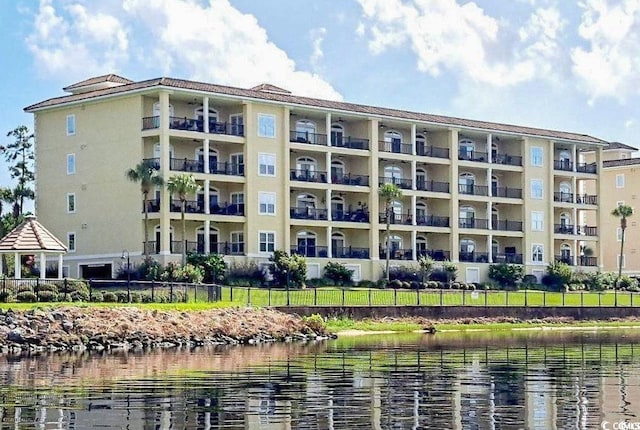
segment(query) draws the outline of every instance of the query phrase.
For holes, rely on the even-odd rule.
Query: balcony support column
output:
[[[415,156],[417,154],[416,147],[416,125],[414,122],[411,126],[411,154]],[[412,176],[415,180],[415,161],[412,161]],[[415,183],[413,188],[414,190],[415,188]]]
[[[411,238],[412,250],[411,248],[412,256],[412,260],[417,260],[417,232],[414,228],[411,232]]]
[[[415,159],[411,159],[411,170],[412,186],[412,190],[417,190],[417,162]],[[415,144],[413,150],[415,153]]]
[[[327,253],[327,257],[329,258],[333,258],[332,251],[331,241],[332,237],[332,227],[333,226],[329,225],[326,230],[326,235]]]
[[[486,212],[487,216],[486,216],[488,227],[489,230],[493,230],[493,225],[492,208],[492,204],[491,202],[487,202],[486,205]]]
[[[331,147],[331,129],[332,119],[331,114],[332,113],[328,112],[325,117],[325,133],[327,137],[327,143],[326,141],[327,146]],[[326,169],[329,170],[329,168]]]
[[[332,183],[331,165],[332,161],[332,154],[330,151],[325,154],[325,163],[326,167],[325,170],[327,171],[326,175],[327,179],[327,183],[330,184]]]
[[[578,223],[577,212],[577,208],[573,208],[572,211],[572,217],[574,226],[573,230],[573,234],[577,234],[580,227]],[[585,232],[580,233],[583,234],[585,234]]]
[[[595,160],[597,177],[596,182],[596,196],[598,196],[596,204],[597,204],[596,217],[595,217],[598,228],[598,239],[596,243],[595,255],[597,258],[598,268],[601,272],[604,266],[604,262],[603,258],[604,252],[602,245],[602,242],[599,237],[602,236],[602,227],[605,222],[605,217],[609,216],[608,208],[604,208],[608,210],[603,210],[602,205],[602,196],[604,196],[605,191],[604,182],[601,180],[603,176],[602,171],[602,165],[603,149],[602,147],[598,147],[595,152]]]
[[[326,191],[325,189],[325,196],[324,201],[325,199],[325,205],[327,213],[327,219],[330,223],[332,220],[332,211],[331,202],[332,194],[331,189],[327,189]]]
[[[204,221],[204,254],[209,254],[210,252],[211,247],[210,238],[210,219],[209,221],[208,219]]]
[[[411,195],[411,221],[412,219],[411,225],[415,225],[414,226],[417,224],[416,209],[417,200],[417,196],[413,195],[412,197]]]
[[[371,118],[369,122],[368,138],[371,143],[369,158],[369,169],[370,187],[371,191],[369,194],[368,205],[370,209],[370,218],[371,228],[369,234],[370,257],[372,261],[378,261],[380,256],[379,254],[380,244],[380,229],[382,226],[379,220],[380,207],[379,186],[380,175],[379,170],[379,161],[378,128],[379,123],[377,119]],[[373,275],[376,276],[381,274],[379,272]]]
[[[210,173],[211,171],[211,167],[209,164],[210,159],[209,157],[210,145],[210,141],[207,137],[203,142],[203,169],[204,173]],[[204,123],[207,125],[208,121]]]
[[[488,163],[491,164],[493,163],[492,148],[493,139],[492,134],[488,133],[487,136],[486,146],[487,158]]]
[[[488,259],[488,263],[493,263],[494,259],[493,252],[493,234],[490,233],[487,237],[487,241]]]
[[[204,133],[209,133],[209,99],[206,95],[203,98],[203,129]],[[205,159],[208,158],[208,152],[209,151],[205,152]],[[208,169],[204,171],[208,172]]]
[[[573,166],[572,171],[575,172],[577,171],[578,160],[577,156],[578,157],[577,145],[573,144],[575,145],[572,145],[572,152]],[[575,178],[573,178],[574,180],[575,183]],[[575,188],[572,189],[575,190]]]
[[[206,214],[210,214],[210,195],[209,191],[210,187],[210,181],[209,179],[205,179],[204,184],[204,190],[203,188],[204,194],[204,213]]]
[[[449,236],[449,241],[450,257],[451,261],[455,263],[459,262],[459,233],[460,229],[459,222],[452,222],[459,218],[459,173],[457,157],[459,152],[458,129],[451,129],[449,132],[449,141],[450,153],[452,158],[451,163],[451,167],[449,170],[449,178],[451,197],[449,204],[449,216],[452,221],[451,226],[451,233]]]
[[[58,278],[61,279],[63,278],[63,254],[59,254],[58,259]],[[1,269],[0,272],[1,274],[2,272],[2,270]],[[1,268],[1,264],[0,266],[0,270]]]
[[[170,93],[167,91],[161,91],[159,95],[160,111],[160,122],[159,138],[160,150],[160,175],[167,180],[170,176],[170,148],[169,125],[169,111]],[[171,203],[171,196],[166,187],[160,187],[160,238],[159,251],[160,255],[171,255],[170,233],[171,225],[171,215],[170,211]]]

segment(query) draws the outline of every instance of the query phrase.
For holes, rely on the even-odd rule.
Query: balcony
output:
[[[306,244],[308,245],[291,245],[290,250],[290,254],[294,254],[306,257],[317,257],[324,258],[328,257],[328,246],[320,246],[312,245]]]
[[[584,225],[586,226],[577,226],[576,234],[580,235],[591,236],[597,236],[598,234],[598,230],[597,226],[588,226]]]
[[[359,186],[369,186],[369,176],[361,175],[346,174],[344,175],[340,175],[332,176],[331,179],[332,184],[337,184]]]
[[[596,195],[578,194],[576,197],[576,203],[580,204],[593,205],[597,205],[598,203],[598,196]]]
[[[474,151],[460,150],[458,154],[458,160],[468,161],[481,162],[488,162],[488,153],[484,152]]]
[[[355,211],[340,211],[336,210],[332,211],[331,216],[332,221],[354,222],[361,223],[367,223],[370,221],[369,212],[360,209]]]
[[[195,173],[205,173],[204,162],[199,160],[191,160],[186,158],[182,159],[172,158],[170,161],[170,170]],[[233,176],[244,176],[244,164],[239,164],[227,162],[222,162],[218,163],[214,163],[209,166],[209,174],[217,174]],[[150,159],[153,160],[157,160],[159,166],[159,159]]]
[[[322,183],[327,183],[327,172],[323,171],[307,170],[291,169],[290,174],[290,178],[291,180],[307,182]]]
[[[403,143],[398,141],[391,141],[393,142],[385,141],[379,141],[379,151],[382,152],[393,153],[408,154],[412,154],[412,145],[407,143]]]
[[[347,137],[337,136],[331,136],[331,146],[334,147],[341,148],[354,149],[369,150],[369,140],[367,139],[348,136]]]
[[[210,214],[216,215],[245,216],[245,205],[242,203],[236,204],[234,203],[230,204],[224,203],[220,204],[216,202],[217,203],[210,203]]]
[[[417,257],[423,256],[427,256],[436,261],[450,261],[450,252],[448,251],[437,249],[418,249],[417,252]]]
[[[437,216],[431,215],[425,216],[418,216],[416,222],[417,225],[423,226],[446,227],[450,227],[450,218],[448,217]]]
[[[147,213],[155,213],[159,212],[160,208],[160,200],[158,199],[148,199],[143,203],[143,207],[142,211],[144,212],[144,205],[146,204],[147,209]]]
[[[385,184],[393,184],[397,186],[402,189],[411,189],[412,187],[412,180],[410,179],[404,179],[392,177],[380,177],[379,180],[379,186],[381,186]]]
[[[450,184],[447,182],[439,182],[431,180],[427,181],[426,180],[418,179],[416,182],[416,186],[417,190],[435,192],[450,193]]]
[[[492,262],[495,264],[503,263],[510,264],[523,264],[523,255],[514,253],[496,253],[492,255]]]
[[[395,260],[412,260],[413,250],[411,249],[390,249],[390,259]],[[386,260],[386,249],[379,249],[379,258],[382,260]]]
[[[459,262],[463,262],[489,263],[489,254],[484,252],[459,252]]]
[[[578,265],[580,266],[593,267],[597,267],[598,265],[597,261],[597,257],[591,256],[579,256],[577,260]]]
[[[523,231],[523,223],[520,221],[498,220],[492,220],[491,226],[493,230],[504,231],[519,231],[519,232]]]
[[[574,194],[572,193],[560,192],[554,192],[554,202],[571,203],[575,202],[574,201]]]
[[[368,248],[346,247],[334,247],[332,250],[332,258],[358,259],[370,259],[370,252]]]
[[[416,154],[419,156],[427,156],[431,157],[438,158],[448,159],[450,152],[449,148],[429,146],[426,147],[418,145],[416,148]]]
[[[184,117],[169,117],[169,129],[204,132],[204,124],[203,120]],[[209,133],[239,136],[244,136],[244,127],[242,124],[223,122],[209,121]],[[160,116],[142,117],[142,130],[156,129],[160,127]]]
[[[484,196],[488,196],[488,186],[469,184],[458,184],[458,191],[460,194],[469,195]]]
[[[413,221],[412,220],[412,216],[409,214],[402,214],[392,213],[390,219],[390,224],[399,224],[412,225]],[[386,224],[387,220],[386,213],[382,211],[379,215],[379,223]]]
[[[294,131],[290,131],[290,142],[310,144],[327,146],[327,135],[325,134],[312,133],[308,132]]]
[[[485,219],[471,218],[469,219],[459,219],[459,228],[472,229],[489,229],[489,220]]]
[[[513,198],[519,199],[522,198],[522,189],[518,188],[502,187],[492,187],[492,196],[496,197]]]
[[[572,266],[574,265],[573,258],[573,256],[569,255],[555,255],[554,257],[554,261],[559,262]]]
[[[244,176],[245,170],[245,165],[241,164],[226,162],[219,163],[210,164],[209,169],[209,174],[217,174],[235,176]]]
[[[505,154],[492,154],[492,163],[497,164],[515,166],[522,166],[522,157],[513,155]]]
[[[571,235],[575,234],[574,231],[574,225],[570,224],[555,224],[554,227],[554,233],[559,234],[566,234]]]
[[[554,160],[554,170],[567,171],[573,171],[574,165],[573,161],[567,160]]]
[[[328,214],[327,209],[321,209],[309,207],[292,207],[290,210],[290,218],[293,219],[321,220],[327,220],[327,216]]]
[[[578,163],[576,166],[576,172],[595,174],[597,173],[597,167],[595,163]]]
[[[214,242],[210,243],[208,253],[205,248],[205,244],[202,240],[197,242],[188,242],[187,247],[191,252],[195,252],[199,254],[208,254],[231,255],[243,255],[244,253],[245,246],[244,242]]]
[[[197,213],[204,214],[204,207],[203,202],[194,200],[185,200],[184,205],[185,203],[185,213]],[[173,199],[171,202],[170,212],[181,212],[182,204],[182,200]]]

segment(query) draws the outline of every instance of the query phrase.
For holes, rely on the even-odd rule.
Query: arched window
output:
[[[224,163],[218,163],[218,153],[216,149],[210,147],[209,152],[209,173],[226,173]],[[204,152],[203,148],[198,148],[196,151],[196,158],[198,162],[199,170],[197,171],[204,172]]]
[[[209,108],[208,113],[209,133],[226,133],[226,128],[224,123],[218,123],[218,113],[215,109]],[[199,130],[203,131],[204,117],[204,107],[201,105],[194,110],[194,115],[196,119]]]
[[[427,206],[426,204],[422,202],[418,202],[416,205],[416,219],[417,225],[428,225],[427,222],[427,217],[428,213],[427,210]]]
[[[460,261],[470,262],[474,261],[475,246],[475,242],[470,239],[462,239],[460,242]]]
[[[331,173],[332,183],[340,184],[345,183],[345,167],[343,161],[339,160],[332,160],[331,165]]]
[[[390,165],[384,168],[385,183],[392,183],[398,185],[400,185],[404,177],[403,174],[403,170],[400,166]]]
[[[462,206],[459,210],[459,224],[460,228],[475,228],[475,208],[468,206]]]
[[[210,214],[219,214],[224,213],[224,208],[219,207],[219,191],[213,187],[209,187],[209,206]],[[205,192],[201,187],[197,193],[197,205],[198,209],[204,212],[205,202],[204,203]]]
[[[571,161],[571,155],[569,151],[565,150],[564,150],[560,152],[559,156],[559,160],[564,162],[565,161]]]
[[[400,132],[393,130],[389,130],[384,133],[385,151],[387,152],[400,153],[402,148],[402,135]]]
[[[573,232],[573,227],[571,224],[571,218],[569,214],[567,213],[561,213],[560,218],[560,233],[572,234]]]
[[[391,206],[393,214],[391,221],[391,223],[401,223],[402,221],[403,206],[402,202],[398,201],[392,201]]]
[[[424,236],[420,235],[416,237],[416,255],[419,256],[426,256],[427,254],[428,245],[427,238]]]
[[[225,251],[219,242],[219,230],[214,228],[209,230],[209,248],[207,251],[205,248],[205,231],[204,227],[200,227],[196,229],[197,249],[197,253],[202,254],[225,254]]]
[[[339,146],[344,146],[344,128],[341,124],[337,123],[335,123],[331,125],[331,145],[341,147]]]
[[[427,155],[427,139],[425,135],[421,134],[417,134],[416,137],[416,143],[415,141],[416,149],[416,154],[419,155],[424,156],[422,155]]]
[[[337,232],[332,234],[331,240],[332,258],[348,258],[349,256],[347,255],[345,243],[345,238],[343,233]]]
[[[316,200],[317,200],[315,196],[310,194],[299,194],[296,199],[297,203],[297,207],[300,208],[312,208],[312,209],[316,207]]]
[[[316,124],[308,119],[304,119],[296,121],[296,137],[295,141],[303,143],[312,143],[317,144]]]
[[[470,173],[463,173],[459,175],[459,194],[467,194],[474,195],[475,176]]]
[[[427,174],[425,170],[423,169],[417,169],[416,172],[416,188],[419,190],[427,190],[427,185],[426,187],[427,179]]]
[[[396,235],[392,235],[389,237],[390,253],[392,258],[397,257],[399,252],[403,249],[402,246],[402,239],[400,236]],[[385,252],[386,250],[386,246],[385,248]]]
[[[572,260],[571,253],[571,247],[570,245],[566,243],[562,243],[560,247],[560,252],[561,260],[566,263],[570,264],[572,263],[571,258]]]
[[[464,160],[473,160],[473,153],[475,149],[475,142],[469,139],[461,139],[459,142],[459,159]]]
[[[296,174],[298,180],[302,180],[311,181],[315,180],[317,163],[314,159],[307,157],[301,157],[296,160],[296,167],[297,171]]]
[[[160,115],[160,104],[159,102],[155,102],[153,105],[153,116],[155,117],[159,117]],[[172,117],[174,116],[174,109],[173,105],[169,104],[169,116]]]
[[[346,218],[345,207],[345,203],[343,198],[339,196],[333,196],[331,199],[331,206],[332,220],[337,221],[345,220]]]
[[[297,234],[297,253],[304,256],[311,257],[316,257],[316,233],[309,231],[304,231]]]
[[[572,193],[571,184],[567,182],[561,182],[559,185],[559,201],[561,202],[565,202],[572,203],[573,201],[573,197]]]
[[[571,160],[571,154],[566,150],[562,150],[559,154],[559,159],[560,169],[569,171],[573,169],[572,163]]]

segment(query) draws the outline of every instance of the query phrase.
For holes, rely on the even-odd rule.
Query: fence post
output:
[[[250,306],[251,304],[251,287],[247,287],[247,306]]]
[[[417,305],[420,306],[420,288],[418,288],[417,287],[416,292]]]
[[[462,305],[465,306],[466,304],[466,297],[465,290],[463,290],[462,293]]]
[[[194,286],[194,302],[197,302],[198,301],[197,298],[198,297],[197,292],[198,285],[197,284],[193,284]]]
[[[488,290],[485,286],[484,295],[484,306],[487,307],[488,303]]]
[[[634,293],[632,292],[630,292],[630,298],[631,302],[630,306],[633,307],[633,301]]]
[[[443,306],[443,289],[440,289],[440,306]]]
[[[562,305],[564,308],[565,304],[565,296],[566,292],[563,288],[562,293]]]
[[[174,299],[173,282],[170,282],[170,301],[172,304]]]
[[[314,306],[317,306],[317,287],[314,287]]]
[[[543,306],[546,307],[546,290],[543,290]]]
[[[155,302],[155,281],[153,278],[151,281],[151,301],[154,302]]]
[[[271,285],[269,285],[268,288],[268,305],[270,308],[271,304]]]
[[[581,307],[584,307],[584,291],[581,291]]]
[[[35,290],[37,301],[39,301],[39,278],[36,278],[36,283]]]
[[[89,300],[92,301],[93,301],[92,293],[93,289],[93,287],[92,280],[90,279],[88,280],[89,292]]]
[[[65,294],[65,301],[69,301],[68,292],[69,291],[68,284],[68,279],[66,278],[64,278],[63,282]]]
[[[373,306],[372,305],[372,290],[370,287],[368,290],[368,297],[369,307]]]
[[[397,306],[397,290],[394,286],[394,306]]]
[[[233,285],[230,285],[230,301],[233,302]]]
[[[345,289],[343,288],[341,289],[342,293],[342,305],[344,308],[345,304]]]
[[[602,292],[599,292],[598,295],[598,306],[601,307],[601,302]]]
[[[527,307],[528,307],[528,300],[527,289],[525,289],[524,292],[524,306]]]
[[[509,304],[509,291],[507,288],[505,298],[505,306],[508,306]]]

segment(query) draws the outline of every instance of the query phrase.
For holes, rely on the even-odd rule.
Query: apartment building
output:
[[[558,259],[584,270],[598,269],[602,255],[597,226],[603,182],[599,179],[602,154],[607,142],[587,135],[301,97],[269,84],[246,89],[168,78],[135,82],[114,74],[88,79],[64,88],[66,95],[37,103],[24,109],[34,114],[36,141],[36,209],[39,220],[58,237],[66,238],[70,252],[64,257],[65,272],[74,277],[112,276],[122,265],[123,250],[136,262],[143,258],[144,220],[139,185],[126,180],[125,171],[145,159],[153,159],[164,179],[183,172],[193,173],[201,189],[187,200],[186,236],[181,238],[180,203],[163,188],[157,188],[148,205],[151,255],[162,263],[179,260],[182,251],[223,254],[227,260],[265,262],[277,248],[307,256],[309,277],[320,277],[325,263],[336,260],[354,270],[354,279],[377,279],[382,276],[386,251],[384,203],[377,192],[382,183],[396,183],[403,193],[394,203],[389,245],[392,265],[417,265],[417,257],[428,254],[437,261],[451,260],[459,265],[459,279],[469,282],[483,281],[492,262],[522,263],[527,273],[542,276],[548,262]],[[580,224],[590,213],[593,224]]]
[[[617,142],[611,142],[608,147],[603,150],[600,180],[607,192],[600,194],[601,216],[597,221],[601,229],[601,247],[609,252],[603,253],[601,266],[604,271],[617,272],[619,259],[621,259],[623,275],[640,276],[640,228],[638,228],[640,218],[640,158],[633,156],[638,148]],[[617,206],[623,204],[633,207],[635,213],[628,221],[625,233],[625,243],[622,257],[620,257],[621,232],[620,219],[611,215],[611,211]],[[596,222],[594,213],[586,212],[584,223],[592,223]],[[584,193],[594,193],[593,184],[585,183]],[[595,161],[595,153],[585,153],[585,160]]]

